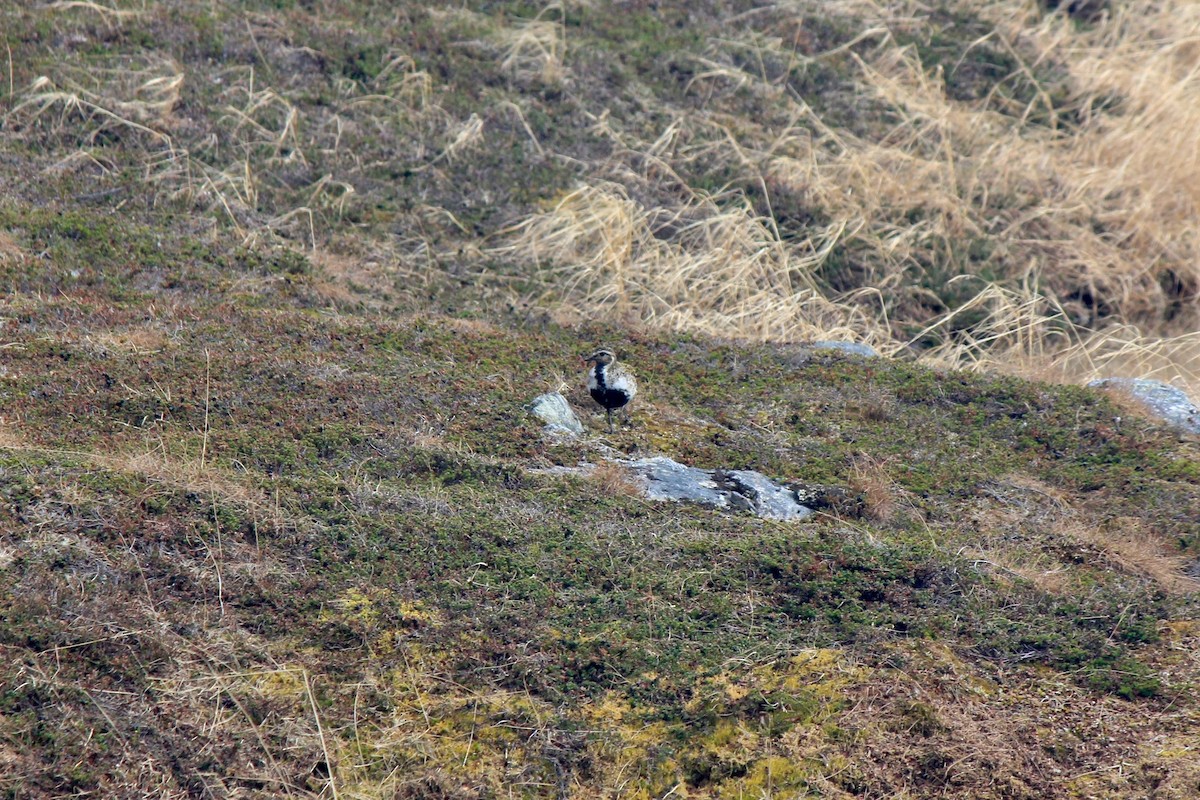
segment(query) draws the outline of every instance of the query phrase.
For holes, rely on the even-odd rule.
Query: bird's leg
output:
[[[609,434],[613,433],[612,410],[606,408],[607,419]]]

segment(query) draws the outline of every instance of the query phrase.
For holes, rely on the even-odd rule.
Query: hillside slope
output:
[[[846,70],[879,56],[863,32],[894,25],[923,56],[955,64],[964,53],[1001,53],[984,18],[952,5],[906,23],[863,6],[759,10],[714,4],[539,9],[511,2],[448,12],[419,4],[185,2],[155,5],[58,3],[0,10],[9,61],[0,178],[0,787],[8,797],[668,797],[1191,798],[1200,788],[1199,681],[1200,447],[1100,391],[943,366],[977,358],[990,319],[952,277],[985,262],[996,270],[989,300],[1018,297],[1021,275],[954,226],[931,233],[937,264],[913,257],[894,274],[867,238],[812,239],[812,231],[854,230],[818,192],[804,201],[733,166],[766,163],[726,144],[765,135],[788,92],[802,90],[824,124],[883,142],[907,129]],[[778,481],[843,489],[849,501],[798,524],[645,499],[607,451],[666,456],[697,467],[756,469]],[[578,354],[608,342],[643,385],[629,423],[610,436],[583,388]],[[1192,314],[1191,280],[1180,270],[1159,301],[1087,304],[1062,279],[1060,307],[1166,329]],[[1041,102],[1042,92],[973,63],[945,87],[956,104]],[[537,394],[562,388],[590,431],[577,441],[548,438],[525,406]],[[867,359],[808,349],[798,342],[814,334],[865,338],[898,357]],[[1022,331],[1022,358],[1078,333],[1066,312]],[[796,20],[793,63],[766,59]],[[734,70],[729,60],[757,35],[762,46]],[[903,230],[931,232],[923,211]]]
[[[14,234],[6,262],[3,428],[3,786],[12,797],[153,787],[168,796],[337,793],[341,796],[665,793],[674,788],[714,798],[748,793],[986,797],[1187,796],[1195,786],[1195,593],[1200,491],[1196,447],[1089,390],[938,371],[908,363],[602,328],[566,329],[536,317],[389,316],[329,308],[302,255],[259,260],[197,247],[176,235],[97,214],[73,216],[27,208],[5,221]],[[580,344],[618,338],[646,388],[629,425],[610,440],[629,454],[664,453],[697,466],[755,468],[780,480],[848,487],[861,502],[811,523],[789,524],[640,499],[617,468],[584,480],[544,471],[588,457],[590,445],[544,439],[523,403],[564,380],[596,438],[604,429],[575,372]],[[139,256],[152,240],[159,263]]]

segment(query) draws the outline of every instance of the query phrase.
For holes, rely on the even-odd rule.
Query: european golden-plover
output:
[[[627,405],[637,394],[637,383],[633,375],[623,366],[617,363],[615,355],[608,349],[599,349],[583,358],[590,365],[587,384],[591,397],[606,410],[609,432],[613,431],[612,412]]]

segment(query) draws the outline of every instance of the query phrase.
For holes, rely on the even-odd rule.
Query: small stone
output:
[[[1174,428],[1193,434],[1200,434],[1200,410],[1185,392],[1169,384],[1157,380],[1136,378],[1101,378],[1089,382],[1087,386],[1095,388],[1114,388],[1122,390],[1141,403],[1153,414]]]
[[[575,436],[584,434],[584,429],[582,424],[563,395],[557,392],[553,392],[540,395],[535,398],[529,406],[529,410],[546,424],[545,428],[547,432]]]
[[[850,355],[854,355],[871,358],[880,356],[877,350],[869,345],[862,343],[837,340],[822,340],[812,342],[808,346],[814,349],[836,350]]]

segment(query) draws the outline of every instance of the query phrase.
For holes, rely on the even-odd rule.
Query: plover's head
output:
[[[607,365],[615,361],[615,356],[610,350],[604,349],[599,349],[591,354],[583,357],[584,361],[588,363],[594,362],[600,365]]]

